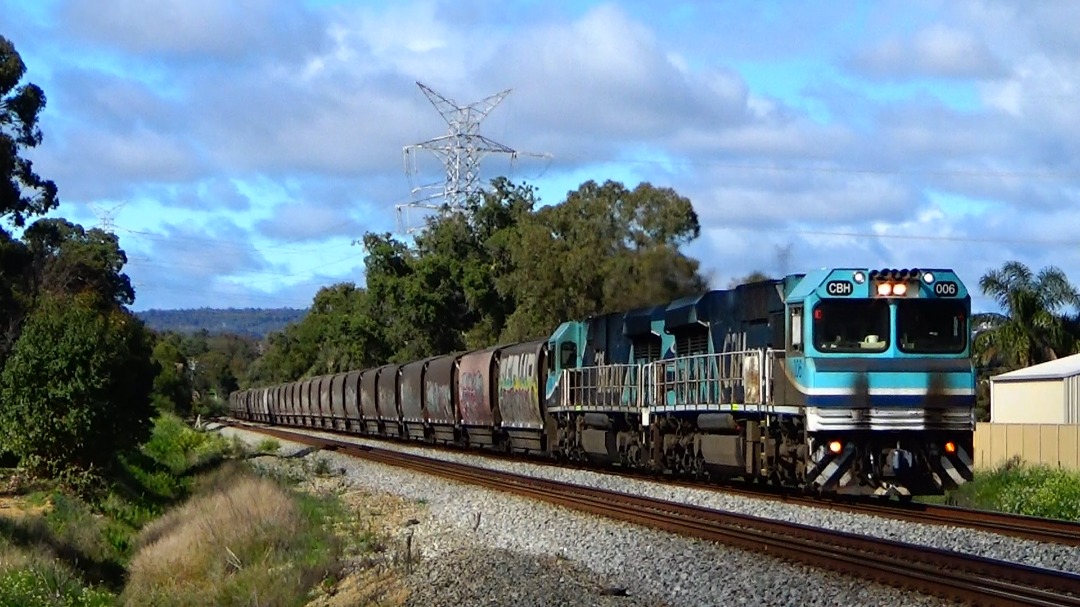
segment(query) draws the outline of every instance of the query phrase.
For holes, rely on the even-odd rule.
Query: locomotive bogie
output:
[[[812,455],[808,464],[807,478],[814,487],[826,493],[910,497],[914,495],[939,495],[972,479],[973,475],[971,457],[973,445],[971,434],[963,433],[888,432],[887,433],[863,431],[812,436],[810,443]]]

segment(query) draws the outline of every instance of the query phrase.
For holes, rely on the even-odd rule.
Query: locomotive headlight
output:
[[[842,450],[843,445],[840,441],[836,440],[829,442],[828,447],[830,452],[834,454],[839,454]]]
[[[877,294],[881,296],[887,296],[893,293],[893,285],[890,283],[879,283],[877,286]]]
[[[947,453],[952,454],[956,452],[956,444],[952,441],[948,441],[944,444],[944,448]]]
[[[907,289],[907,285],[904,283],[899,283],[894,285],[893,286],[893,294],[898,296],[902,296],[906,294]]]
[[[932,284],[935,278],[932,272],[925,272],[922,276],[922,280],[927,284]]]
[[[865,274],[861,271],[856,271],[853,275],[853,280],[858,284],[862,284],[866,278]]]

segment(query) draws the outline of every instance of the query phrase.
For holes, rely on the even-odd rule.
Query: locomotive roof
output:
[[[829,274],[832,270],[824,268],[809,272],[800,278],[794,287],[787,296],[787,299],[791,301],[800,301],[815,291]]]
[[[1069,356],[990,377],[992,381],[1004,381],[1002,382],[1059,379],[1080,375],[1080,353]]]

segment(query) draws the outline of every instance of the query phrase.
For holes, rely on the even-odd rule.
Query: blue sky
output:
[[[445,134],[447,126],[416,84],[417,80],[462,105],[512,89],[481,125],[481,134],[519,151],[551,153],[550,162],[523,156],[512,168],[504,157],[490,156],[481,164],[484,181],[502,173],[537,186],[543,203],[557,203],[585,180],[650,181],[691,198],[702,222],[702,237],[690,246],[718,288],[756,269],[776,274],[833,265],[955,268],[972,289],[984,272],[1014,258],[1037,269],[1054,263],[1080,284],[1080,90],[1080,3],[909,0],[904,2],[597,2],[262,0],[0,0],[0,34],[12,40],[28,67],[26,79],[45,89],[44,144],[30,153],[40,174],[57,182],[62,204],[55,213],[92,227],[100,222],[93,209],[120,206],[114,221],[136,290],[136,308],[307,306],[320,287],[347,280],[363,284],[363,233],[397,231],[395,206],[410,201],[410,186],[442,177],[434,155],[417,156],[422,175],[406,177],[401,148]],[[975,307],[989,309],[991,302],[976,296]]]

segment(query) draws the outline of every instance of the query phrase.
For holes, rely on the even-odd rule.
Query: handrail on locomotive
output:
[[[634,410],[669,407],[691,406],[696,409],[713,405],[755,405],[766,407],[772,404],[773,363],[777,350],[766,348],[686,356],[643,363],[599,365],[562,370],[562,401],[566,407],[581,411],[596,408]]]

